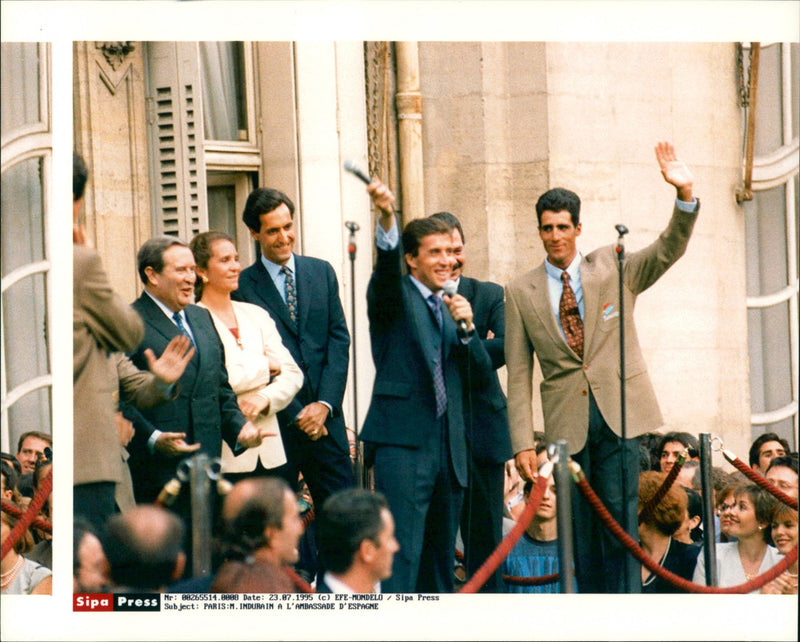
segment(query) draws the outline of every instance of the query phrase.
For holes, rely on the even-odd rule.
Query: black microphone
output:
[[[457,285],[455,281],[451,280],[447,280],[443,285],[443,292],[451,298],[457,294]],[[469,332],[466,321],[463,319],[459,319],[457,323],[460,334],[465,337],[469,334]]]
[[[345,161],[343,166],[345,170],[349,172],[358,178],[366,184],[370,184],[372,179],[357,166],[353,161],[349,159]]]
[[[615,227],[616,230],[620,236],[620,237],[623,236],[629,232],[628,228],[625,226],[621,224],[617,224]]]

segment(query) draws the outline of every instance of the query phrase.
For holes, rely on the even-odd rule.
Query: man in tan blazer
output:
[[[672,144],[664,142],[656,145],[656,156],[664,179],[677,189],[677,201],[668,227],[653,244],[624,258],[624,300],[626,338],[626,442],[621,445],[619,354],[619,301],[617,258],[613,244],[581,256],[575,242],[581,232],[579,196],[559,187],[544,193],[536,204],[539,232],[547,257],[543,264],[513,281],[506,289],[506,329],[505,346],[508,375],[508,415],[516,464],[523,478],[534,479],[537,469],[532,411],[533,354],[537,353],[543,376],[540,390],[547,441],[567,440],[571,457],[581,465],[589,482],[618,522],[623,523],[621,453],[626,452],[626,508],[628,528],[636,538],[638,482],[638,442],[634,438],[661,426],[662,418],[640,349],[633,320],[633,310],[637,295],[649,287],[684,253],[700,206],[692,194],[693,177],[685,164],[676,157]],[[639,565],[629,563],[625,580],[626,553],[595,517],[591,507],[573,491],[576,575],[580,592],[639,592],[640,584]]]
[[[117,363],[109,357],[113,352],[131,350],[138,346],[144,335],[144,325],[137,313],[113,291],[98,254],[93,248],[83,227],[77,221],[82,204],[88,172],[80,155],[73,155],[73,317],[74,473],[73,477],[74,513],[83,515],[99,529],[114,510],[115,485],[123,480],[124,465],[120,455],[120,443],[114,418],[118,388]]]

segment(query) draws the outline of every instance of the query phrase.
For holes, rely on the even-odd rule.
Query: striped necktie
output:
[[[441,336],[438,342],[439,350],[435,360],[433,376],[435,397],[436,401],[436,418],[438,419],[445,413],[447,405],[447,396],[442,363],[443,358],[442,341]],[[428,301],[434,313],[437,323],[438,328],[441,334],[443,324],[443,319],[441,307],[442,300],[434,294],[428,296]]]

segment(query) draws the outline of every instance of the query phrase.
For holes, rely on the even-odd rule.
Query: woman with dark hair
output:
[[[272,433],[259,447],[249,449],[235,457],[226,443],[222,444],[223,471],[234,481],[249,476],[281,473],[287,460],[280,434],[276,413],[288,405],[302,386],[303,374],[282,342],[274,321],[266,311],[255,305],[231,300],[230,294],[237,289],[241,268],[232,238],[223,232],[210,231],[196,235],[190,245],[196,264],[197,281],[195,286],[198,305],[208,309],[224,347],[226,367],[230,384],[236,395],[242,413],[260,429]],[[286,480],[296,484],[296,480]]]
[[[639,525],[639,536],[642,548],[665,569],[687,580],[691,579],[700,549],[697,545],[687,544],[672,537],[684,522],[687,511],[688,500],[686,492],[679,486],[673,485],[657,505],[647,511]],[[639,476],[639,513],[662,486],[667,474],[654,471],[644,471]],[[685,592],[653,573],[646,567],[642,565],[642,593],[680,593]]]
[[[779,562],[782,556],[776,548],[768,545],[768,530],[776,500],[766,491],[754,484],[744,484],[733,490],[733,506],[730,510],[729,517],[728,535],[736,538],[735,542],[722,543],[716,546],[716,561],[718,586],[722,588],[740,585],[758,576]],[[705,564],[703,555],[700,555],[695,569],[693,581],[699,584],[705,584]]]
[[[786,555],[798,546],[798,512],[782,503],[778,503],[773,512],[771,527],[771,535],[776,547],[781,554]],[[761,589],[761,593],[780,594],[797,594],[798,584],[798,563],[796,560],[793,565],[776,578]]]

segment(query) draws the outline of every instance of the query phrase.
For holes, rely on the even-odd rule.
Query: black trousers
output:
[[[589,484],[618,523],[624,527],[623,512],[627,512],[627,532],[638,541],[638,518],[637,514],[639,463],[638,439],[623,440],[613,433],[603,418],[592,395],[590,395],[590,417],[587,441],[583,449],[571,457],[581,466]],[[602,524],[593,509],[573,484],[572,501],[576,581],[579,593],[641,593],[641,572],[639,564]],[[626,477],[622,477],[622,456],[626,458]],[[625,487],[625,504],[623,507],[623,483]]]

